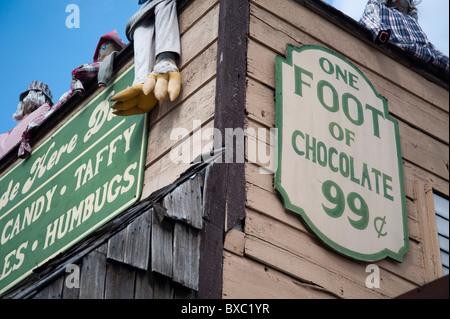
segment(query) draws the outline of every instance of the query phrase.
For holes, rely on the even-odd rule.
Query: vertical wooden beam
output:
[[[203,206],[204,212],[204,225],[201,234],[200,252],[199,281],[199,288],[197,297],[200,299],[220,299],[222,292],[223,246],[225,214],[225,195],[222,190],[219,180],[220,177],[226,178],[224,170],[217,164],[213,164],[207,168],[205,175],[204,202]]]
[[[245,216],[245,187],[244,138],[235,140],[233,145],[224,145],[234,131],[245,130],[246,110],[247,64],[247,56],[250,10],[249,0],[222,0],[220,4],[218,41],[215,113],[215,128],[221,132],[221,136],[214,136],[215,148],[227,146],[222,162],[227,177],[220,181],[223,185],[223,191],[226,195],[226,232],[241,222]],[[227,163],[232,159],[232,163]]]
[[[222,159],[222,163],[213,165],[208,171],[204,197],[205,201],[204,208],[205,222],[201,238],[200,277],[198,298],[222,298],[223,250],[225,232],[241,222],[245,216],[245,164],[236,161],[242,154],[237,154],[237,150],[244,150],[244,139],[235,141],[233,147],[226,145],[228,149]],[[215,112],[215,128],[221,132],[221,136],[215,136],[214,145],[217,150],[225,145],[225,134],[236,130],[245,128],[246,108],[247,66],[247,55],[250,9],[249,0],[220,0],[218,43]],[[231,147],[234,161],[230,163],[225,162],[225,155],[229,156]]]
[[[425,282],[431,282],[443,276],[442,263],[441,264],[440,252],[435,213],[432,188],[428,186],[423,181],[416,181],[414,184],[414,194],[416,206],[418,213],[421,236],[421,241],[423,250],[425,274],[424,275]]]

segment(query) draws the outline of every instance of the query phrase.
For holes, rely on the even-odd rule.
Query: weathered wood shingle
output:
[[[164,207],[167,209],[166,216],[172,219],[184,222],[197,229],[203,229],[203,223],[202,198],[203,179],[201,175],[198,174],[191,179],[177,187],[174,191],[164,198]]]
[[[164,218],[161,222],[154,211],[152,220],[151,253],[151,270],[155,271],[168,277],[172,277],[173,253],[173,234],[174,224],[169,218]]]
[[[173,266],[173,274],[172,279],[186,287],[190,288],[194,290],[198,290],[199,276],[200,246],[200,235],[198,230],[182,223],[176,223],[174,231]]]
[[[124,263],[142,270],[147,270],[148,266],[150,251],[150,242],[152,219],[152,213],[150,209],[134,220],[133,222],[120,232],[109,240],[108,245],[108,251],[107,258]]]

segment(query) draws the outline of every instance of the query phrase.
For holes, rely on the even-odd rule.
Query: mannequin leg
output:
[[[155,7],[155,23],[154,23],[156,31],[155,38],[155,53],[156,57],[160,54],[166,52],[171,52],[176,53],[178,59],[180,56],[181,50],[179,26],[178,23],[178,16],[176,4],[176,1],[172,0],[162,2]]]
[[[150,73],[155,62],[155,25],[154,20],[155,19],[151,18],[141,22],[139,26],[135,28],[134,35],[134,48],[135,70],[135,76],[134,85],[141,84],[143,83]]]

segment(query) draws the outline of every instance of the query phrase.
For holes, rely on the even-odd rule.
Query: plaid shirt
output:
[[[364,13],[359,22],[370,31],[374,40],[376,39],[380,31],[387,30],[391,31],[390,41],[421,60],[425,62],[431,63],[449,73],[449,58],[437,49],[428,39],[425,33],[414,18],[395,9],[391,9],[377,0],[369,0]]]
[[[83,83],[87,83],[90,80],[97,76],[101,65],[101,63],[95,62],[93,63],[84,64],[72,71],[72,78],[71,87],[72,91],[82,94],[84,94],[84,88]]]

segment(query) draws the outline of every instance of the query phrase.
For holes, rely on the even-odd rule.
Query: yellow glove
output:
[[[170,100],[173,101],[177,99],[180,93],[181,87],[181,78],[179,70],[176,66],[175,62],[169,59],[165,59],[157,62],[153,68],[152,72],[144,82],[143,91],[146,95],[150,94],[153,92],[157,100],[161,101],[165,99],[169,95]]]
[[[163,74],[150,74],[144,83],[143,87],[143,91],[146,95],[154,93],[157,100],[161,101],[165,99],[168,94],[171,101],[173,101],[177,99],[180,93],[181,87],[181,77],[179,71],[176,72],[171,72]]]
[[[158,102],[153,93],[148,95],[143,94],[142,87],[143,89],[143,84],[139,84],[128,88],[120,92],[111,98],[111,101],[116,102],[110,107],[114,110],[113,114],[120,116],[128,116],[140,114],[144,114],[150,112]]]
[[[120,92],[110,99],[115,103],[110,107],[114,110],[113,114],[120,116],[127,116],[148,113],[154,108],[158,101],[162,101],[169,95],[170,100],[173,101],[177,99],[180,93],[181,87],[181,78],[180,73],[175,63],[171,60],[160,60],[155,65],[152,72],[147,78],[143,84],[134,85]]]

